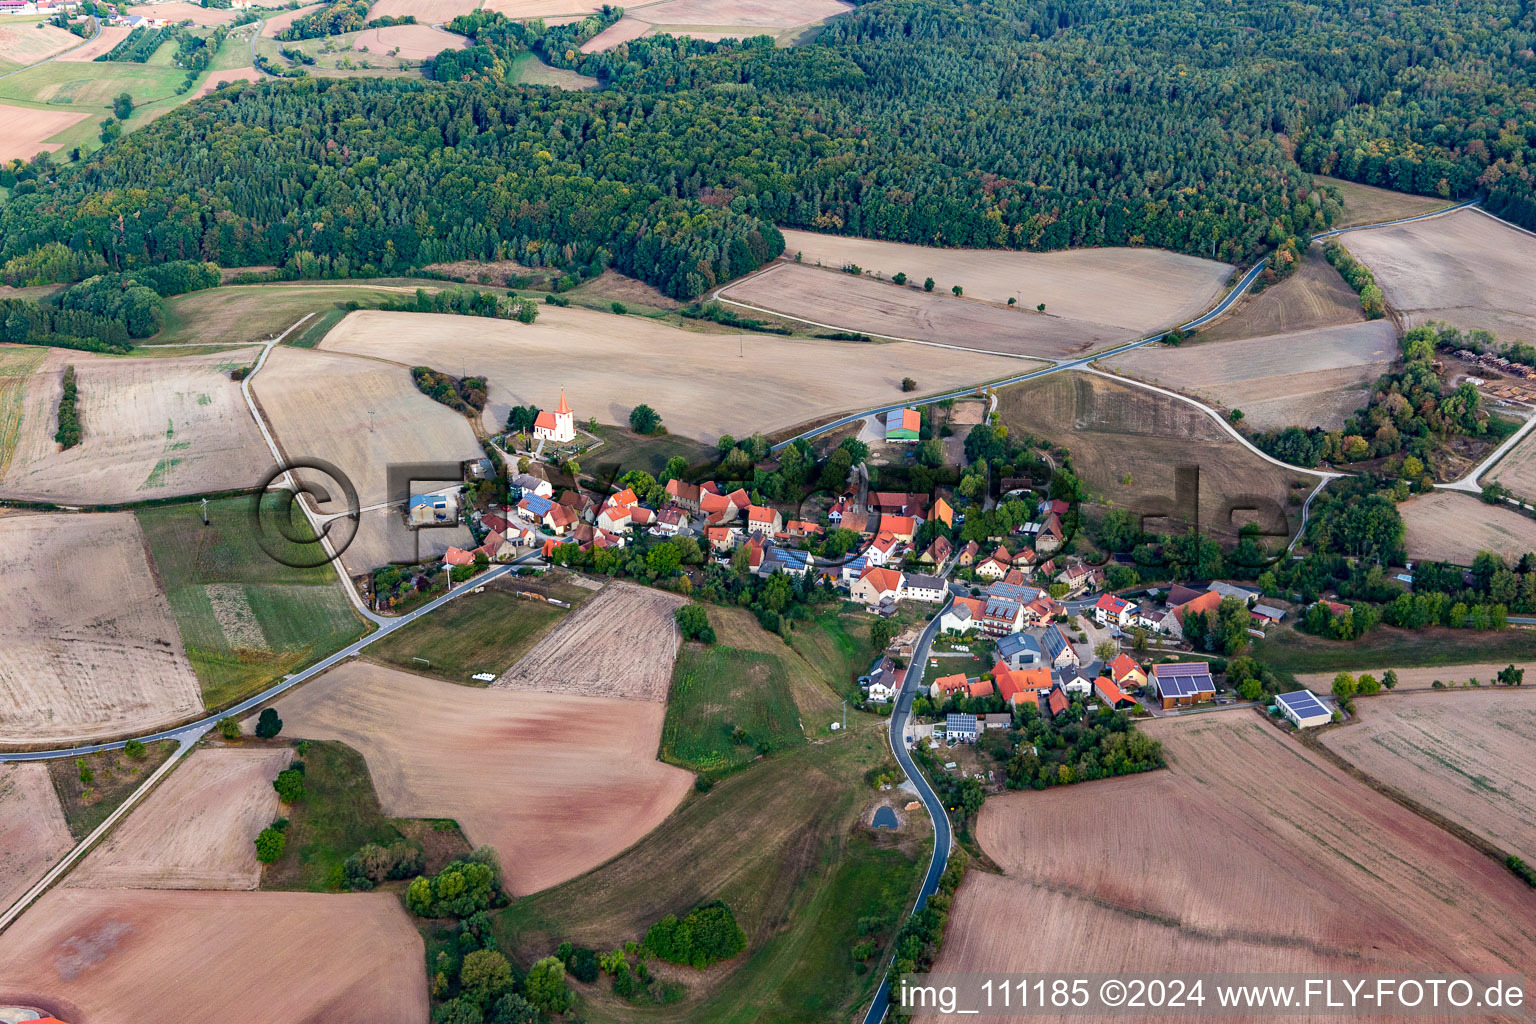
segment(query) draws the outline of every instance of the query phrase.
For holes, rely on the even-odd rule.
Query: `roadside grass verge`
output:
[[[205,706],[214,711],[256,693],[283,676],[362,637],[370,627],[354,612],[330,567],[294,568],[276,561],[260,547],[250,513],[253,497],[235,497],[208,502],[209,526],[204,526],[198,504],[181,504],[142,508],[137,513],[189,658],[201,686]],[[313,554],[313,545],[296,545],[294,553]]]

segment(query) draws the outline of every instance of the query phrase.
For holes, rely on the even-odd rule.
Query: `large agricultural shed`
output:
[[[1276,703],[1284,716],[1299,728],[1309,728],[1324,725],[1332,721],[1332,710],[1307,688],[1282,694],[1276,696]]]

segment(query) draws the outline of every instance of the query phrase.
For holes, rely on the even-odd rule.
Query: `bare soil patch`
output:
[[[132,29],[126,25],[120,26],[102,25],[95,39],[59,58],[63,61],[80,62],[89,62],[108,53],[131,33]]]
[[[1500,483],[1507,487],[1517,496],[1529,502],[1536,501],[1536,431],[1533,431],[1506,453],[1480,481],[1485,484],[1492,481]]]
[[[635,405],[644,402],[657,410],[670,433],[711,443],[722,434],[770,433],[830,415],[901,400],[902,377],[915,377],[923,394],[1023,372],[1030,365],[1015,359],[915,345],[794,340],[779,337],[692,332],[640,317],[621,317],[584,309],[543,306],[535,325],[448,315],[361,311],[350,314],[325,337],[320,352],[357,354],[393,360],[402,366],[429,365],[446,372],[486,375],[491,392],[482,421],[488,431],[502,428],[512,404],[553,405],[562,385],[579,422],[595,416],[601,423],[624,424]],[[271,363],[255,380],[259,394]]]
[[[1507,560],[1514,560],[1536,549],[1536,521],[1504,506],[1488,505],[1472,494],[1439,490],[1431,493],[1416,496],[1397,506],[1406,526],[1406,548],[1409,559],[1429,559],[1469,566],[1479,551],[1495,551]]]
[[[454,463],[484,455],[466,417],[417,391],[406,367],[325,352],[281,347],[275,349],[251,385],[286,457],[314,456],[334,464],[354,482],[362,508],[389,501],[387,467],[393,464]],[[430,559],[450,547],[471,544],[467,527],[409,531],[398,507],[363,512],[356,537],[342,558],[348,568],[358,572],[392,561],[414,561],[417,556]],[[323,514],[346,511],[345,497],[338,492],[317,506]]]
[[[1199,329],[1195,342],[1225,341],[1314,330],[1318,328],[1363,322],[1365,318],[1358,296],[1326,260],[1321,245],[1313,245],[1307,252],[1300,267],[1287,278],[1257,294],[1248,293],[1210,327]]]
[[[423,943],[394,894],[245,893],[61,888],[50,892],[9,929],[0,951],[0,1002],[41,1005],[71,1021],[202,1020],[217,1006],[217,1019],[226,1024],[264,1024],[271,1021],[324,1021],[336,1024],[420,1024],[429,1014]]]
[[[196,751],[152,792],[67,879],[69,886],[99,888],[254,890],[262,876],[253,841],[278,814],[279,802],[271,783],[292,758],[291,750],[280,748],[212,748]]]
[[[39,763],[0,764],[0,907],[8,907],[44,874],[74,844],[46,765]]]
[[[1392,366],[1399,353],[1395,329],[1389,321],[1380,320],[1210,345],[1150,346],[1116,356],[1107,364],[1112,370],[1188,394],[1223,409],[1241,409],[1245,424],[1261,431],[1294,425],[1335,429],[1368,400],[1372,383]]]
[[[0,742],[15,744],[83,740],[148,731],[203,711],[199,687],[186,656],[166,599],[148,561],[144,538],[136,519],[130,512],[88,515],[23,515],[0,518],[0,576],[7,584],[0,592]]]
[[[379,55],[392,53],[399,58],[407,60],[423,60],[433,57],[446,49],[461,49],[468,45],[467,37],[435,28],[428,24],[416,24],[367,29],[357,34],[353,40],[353,49]]]
[[[1336,226],[1348,226],[1376,223],[1416,216],[1450,206],[1452,201],[1446,199],[1409,194],[1322,175],[1314,175],[1314,184],[1335,187],[1343,196],[1345,207],[1344,217]]]
[[[1536,957],[1536,939],[1524,923],[1536,909],[1536,895],[1500,865],[1339,771],[1254,715],[1243,713],[1161,720],[1144,727],[1165,744],[1170,770],[1071,787],[993,797],[982,812],[977,833],[980,844],[1004,871],[1002,876],[973,872],[960,888],[936,971],[1224,971],[1259,962],[1266,971],[1526,970]],[[1009,922],[1031,921],[1032,941],[1020,942]]]
[[[1351,233],[1345,241],[1352,254],[1372,270],[1389,303],[1412,326],[1436,319],[1467,329],[1488,329],[1505,341],[1536,341],[1536,238],[1475,209],[1466,209],[1441,217],[1398,226]]]
[[[473,845],[491,844],[499,851],[509,890],[521,896],[589,871],[637,841],[669,815],[692,786],[692,774],[655,761],[665,708],[660,702],[465,687],[363,663],[348,663],[281,699],[277,705],[289,735],[343,741],[364,754],[385,813],[398,817],[453,817]]]
[[[1299,525],[1300,501],[1308,478],[1270,464],[1238,442],[1203,411],[1183,401],[1096,375],[1069,371],[1003,389],[997,394],[1003,421],[1013,428],[1070,448],[1077,473],[1101,501],[1148,516],[1147,529],[1178,533],[1192,525],[1197,511],[1201,529],[1216,536],[1235,537],[1245,522],[1256,521],[1272,545]],[[1178,498],[1177,470],[1186,466],[1199,467],[1199,500]]]
[[[1321,735],[1324,744],[1363,771],[1528,862],[1536,861],[1536,785],[1525,765],[1536,742],[1536,691],[1523,688],[1447,693],[1391,694],[1356,702],[1358,720],[1346,727],[1330,729]],[[1488,683],[1501,666],[1467,674]],[[1439,669],[1436,678],[1446,678],[1448,669]]]
[[[43,110],[0,104],[0,160],[21,159],[29,160],[41,152],[55,152],[63,143],[49,143],[44,141],[87,118],[88,114],[57,110]]]
[[[48,500],[71,504],[116,503],[254,486],[261,481],[271,460],[237,384],[229,378],[230,370],[253,362],[255,349],[235,349],[204,355],[151,359],[111,357],[54,349],[26,382],[22,427],[14,455],[0,485],[0,496],[30,500]],[[75,365],[83,441],[63,451],[54,440],[63,368]]]
[[[622,582],[610,583],[542,639],[519,662],[492,684],[492,689],[515,689],[663,702],[666,698],[679,642],[672,612],[687,601],[669,592]]]

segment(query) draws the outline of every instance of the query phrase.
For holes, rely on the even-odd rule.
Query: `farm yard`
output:
[[[182,646],[167,600],[148,562],[144,536],[131,513],[82,514],[43,514],[0,517],[0,574],[8,583],[0,594],[0,744],[54,744],[150,731],[199,714],[203,709],[196,678]]]
[[[1306,332],[1325,327],[1360,323],[1365,320],[1359,297],[1325,259],[1321,245],[1314,245],[1307,250],[1300,268],[1278,283],[1258,293],[1248,292],[1212,325],[1199,329],[1189,344],[1224,341]]]
[[[289,737],[341,741],[364,754],[385,814],[397,817],[455,818],[472,846],[491,845],[499,852],[509,892],[532,893],[586,872],[630,846],[668,816],[692,787],[692,774],[655,761],[665,708],[660,702],[465,687],[353,661],[282,697],[276,704]]]
[[[1405,225],[1351,233],[1346,240],[1348,250],[1371,270],[1390,304],[1411,327],[1435,319],[1466,329],[1486,329],[1505,342],[1536,339],[1536,238],[1477,210],[1469,209]]]
[[[1536,786],[1525,766],[1536,739],[1536,693],[1526,688],[1464,692],[1399,693],[1357,702],[1357,720],[1347,727],[1328,730],[1319,737],[1327,747],[1371,777],[1528,862],[1536,862]],[[1499,668],[1491,668],[1480,679],[1489,684]]]
[[[1523,923],[1536,911],[1536,895],[1502,866],[1337,770],[1253,714],[1160,720],[1142,728],[1164,744],[1169,770],[990,799],[975,830],[979,844],[1003,873],[971,872],[958,892],[935,972],[1223,971],[1258,962],[1267,971],[1526,971],[1536,956],[1536,938]],[[1033,921],[1033,941],[1020,944],[1009,922]],[[1246,866],[1244,870],[1222,870],[1210,860],[1215,849],[1222,864]],[[1081,813],[1088,800],[1096,813]]]
[[[363,509],[389,501],[388,466],[412,464],[455,464],[484,454],[466,417],[418,392],[406,367],[323,352],[279,346],[252,380],[252,388],[286,458],[315,457],[332,463],[352,480]],[[403,517],[397,508],[385,508],[362,515],[355,538],[342,556],[346,567],[359,572],[394,561],[412,561],[421,558],[435,557],[451,546],[473,547],[467,526],[416,531],[406,530]],[[316,503],[321,514],[348,511],[333,482],[321,482],[331,488],[330,500]]]
[[[1244,425],[1259,430],[1279,429],[1293,425],[1337,430],[1356,409],[1366,405],[1373,382],[1391,367],[1399,352],[1395,328],[1386,319],[1211,345],[1145,347],[1113,357],[1106,366],[1123,374],[1182,392],[1222,408],[1242,410]]]
[[[54,136],[87,118],[89,114],[58,110],[35,109],[0,103],[0,160],[22,159],[29,160],[41,152],[52,152],[62,147],[63,141],[48,143]]]
[[[230,370],[253,363],[257,350],[247,348],[205,355],[152,359],[112,357],[58,349],[47,350],[47,358],[24,382],[23,411],[18,439],[0,483],[0,497],[77,504],[110,504],[256,486],[271,460]],[[61,451],[54,437],[63,369],[75,366],[82,433],[81,444]]]
[[[1257,521],[1265,537],[1295,530],[1300,501],[1313,479],[1275,467],[1241,445],[1203,411],[1183,401],[1094,374],[1066,372],[999,390],[999,411],[1008,427],[1069,447],[1077,473],[1100,501],[1147,516],[1171,516],[1173,523],[1148,522],[1148,528],[1163,532],[1187,529],[1194,503],[1179,504],[1176,500],[1175,470],[1183,465],[1200,467],[1198,512],[1201,529],[1213,535],[1234,538],[1246,520]],[[1254,513],[1260,498],[1273,502],[1290,522],[1282,524],[1276,511]]]
[[[65,885],[94,888],[255,890],[262,876],[254,845],[255,836],[277,816],[279,801],[271,783],[293,757],[289,748],[277,747],[248,749],[212,748],[197,750],[162,782],[67,878]]]
[[[69,1020],[133,1021],[144,1020],[190,1021],[206,1018],[214,1005],[222,1024],[264,1024],[271,1021],[323,1020],[337,1024],[419,1024],[429,1016],[423,942],[394,893],[336,895],[60,888],[47,894],[9,929],[0,950],[0,1004],[38,1005]]]
[[[1536,502],[1536,432],[1531,432],[1509,451],[1480,479],[1479,483],[1497,482],[1503,484],[1516,496],[1528,502]]]
[[[605,424],[624,424],[634,406],[644,401],[659,413],[669,433],[712,443],[722,434],[770,433],[837,413],[901,400],[901,378],[911,375],[925,394],[1026,371],[1031,364],[1017,359],[907,344],[869,344],[693,332],[635,316],[622,317],[583,309],[542,306],[535,325],[450,315],[367,311],[350,313],[320,344],[320,353],[351,354],[395,361],[402,366],[429,365],[446,372],[487,376],[490,396],[482,422],[488,430],[502,428],[512,404],[553,404],[562,385],[580,422],[592,417]],[[754,349],[747,362],[730,353],[731,343]],[[257,393],[269,368],[256,377]]]
[[[1397,506],[1406,527],[1405,547],[1411,560],[1427,559],[1469,566],[1479,551],[1495,551],[1507,560],[1518,560],[1522,555],[1536,550],[1536,521],[1508,507],[1484,504],[1476,495],[1440,490],[1416,496]]]
[[[161,581],[207,707],[220,708],[259,691],[282,676],[363,636],[367,625],[354,611],[331,567],[296,568],[279,563],[262,549],[251,521],[253,497],[237,497],[208,502],[208,526],[204,525],[200,503],[143,508],[137,514],[153,558],[155,576]],[[310,545],[301,545],[290,552],[303,562],[316,553]]]
[[[8,907],[44,874],[74,844],[46,765],[39,763],[0,764],[0,908]]]
[[[685,603],[685,599],[665,591],[623,582],[611,582],[538,642],[530,651],[491,685],[493,689],[533,690],[537,692],[623,698],[642,701],[665,701],[679,642],[672,612]]]

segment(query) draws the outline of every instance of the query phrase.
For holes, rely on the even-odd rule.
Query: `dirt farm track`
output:
[[[1004,873],[971,872],[959,889],[935,972],[1036,971],[1044,953],[1060,971],[1217,972],[1234,970],[1400,972],[1422,969],[1530,973],[1536,965],[1536,894],[1497,863],[1332,767],[1253,713],[1232,713],[1157,721],[1145,729],[1164,744],[1168,770],[990,799],[981,814],[976,838]],[[1031,922],[1029,941],[1019,939],[1019,921]],[[969,1017],[922,1017],[956,1023]]]
[[[64,888],[49,892],[6,932],[0,947],[0,1004],[37,1005],[70,1021],[190,1023],[215,1019],[222,1024],[270,1024],[275,1021],[338,1024],[422,1024],[429,1016],[423,944],[395,894],[383,893],[337,895],[277,892],[238,893]]]

